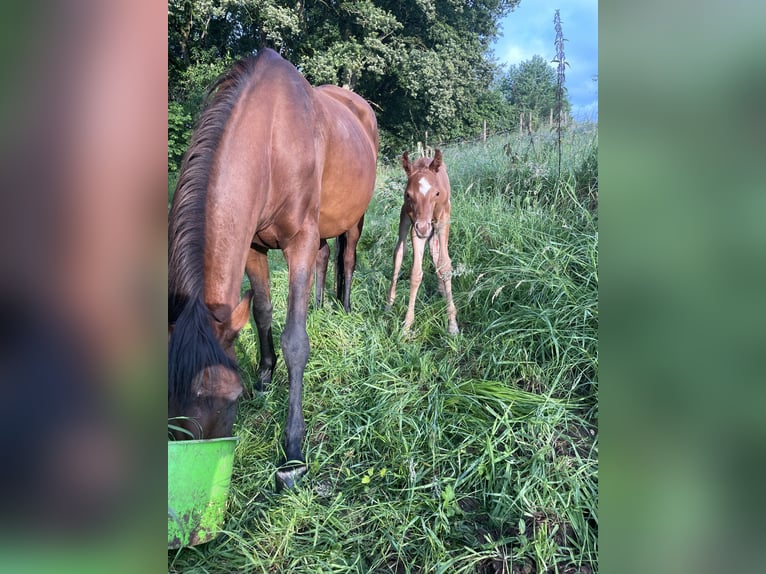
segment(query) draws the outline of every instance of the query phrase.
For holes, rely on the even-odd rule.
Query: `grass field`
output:
[[[275,465],[280,457],[286,409],[286,369],[280,355],[272,387],[263,395],[242,400],[235,432],[240,438],[224,535],[203,546],[168,552],[169,572],[198,573],[265,572],[271,573],[358,572],[597,573],[598,494],[598,322],[597,131],[592,127],[567,134],[560,179],[551,139],[503,137],[483,143],[442,148],[452,181],[453,222],[450,243],[454,269],[453,288],[461,333],[454,338],[446,335],[446,312],[427,256],[412,335],[401,333],[407,299],[411,257],[406,256],[392,313],[383,313],[405,177],[399,166],[381,167],[359,248],[352,295],[353,313],[346,315],[332,294],[332,271],[328,272],[328,292],[322,309],[311,308],[308,321],[311,353],[305,376],[306,455],[310,470],[297,490],[277,495],[274,486]],[[285,320],[286,270],[281,252],[271,252],[275,346]],[[249,324],[240,335],[237,348],[246,386],[252,386],[258,340]]]

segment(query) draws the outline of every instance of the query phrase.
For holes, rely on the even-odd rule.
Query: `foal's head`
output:
[[[433,159],[429,162],[428,158],[421,158],[410,164],[408,153],[405,151],[401,159],[402,166],[408,177],[404,203],[405,211],[413,224],[416,235],[422,239],[429,238],[433,231],[434,213],[434,206],[441,201],[448,190],[442,188],[441,180],[437,175],[442,165],[442,152],[437,148]]]
[[[181,398],[176,395],[171,396],[169,402],[169,416],[171,424],[187,430],[196,438],[208,439],[231,436],[236,415],[236,404],[243,390],[238,371],[234,343],[237,335],[247,322],[252,291],[250,291],[227,318],[220,320],[211,312],[209,318],[214,335],[224,353],[226,360],[204,367],[193,376],[188,396]],[[176,439],[190,438],[184,433],[175,431]],[[168,335],[172,335],[174,330],[172,326]]]

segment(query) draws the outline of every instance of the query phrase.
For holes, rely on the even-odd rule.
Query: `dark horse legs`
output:
[[[305,425],[302,407],[302,389],[304,372],[309,356],[309,341],[306,329],[307,310],[312,278],[316,262],[318,238],[316,232],[302,232],[300,238],[294,238],[293,244],[283,250],[288,265],[289,275],[289,290],[285,326],[281,339],[281,345],[288,372],[289,388],[288,403],[288,413],[285,431],[285,459],[277,471],[276,480],[277,489],[291,488],[306,471],[305,458],[302,452],[302,445],[305,434]]]
[[[363,215],[358,222],[350,229],[336,238],[335,249],[336,281],[336,297],[343,302],[345,312],[351,312],[350,294],[353,274],[355,269],[356,257],[356,248],[362,232],[364,220]],[[321,240],[316,265],[315,305],[319,308],[323,302],[323,294],[327,269],[329,260],[329,246],[325,240]]]
[[[356,258],[356,248],[362,232],[364,220],[363,215],[355,226],[354,226],[336,240],[336,296],[343,301],[344,309],[347,313],[351,311],[350,295],[352,279],[355,268]]]
[[[322,239],[320,242],[320,247],[317,255],[316,266],[315,297],[315,306],[318,308],[323,305],[323,297],[326,275],[329,259],[329,246],[326,240]]]
[[[315,253],[304,247],[305,240],[300,245],[284,251],[289,270],[289,290],[286,323],[281,339],[281,346],[288,372],[289,387],[288,396],[288,413],[285,431],[285,458],[281,463],[276,475],[276,489],[291,488],[306,471],[305,458],[302,452],[302,444],[305,434],[305,425],[302,407],[302,380],[309,353],[309,343],[306,327],[307,306],[311,283],[311,272],[315,263]],[[258,333],[260,354],[258,371],[257,390],[262,392],[271,381],[276,359],[271,328],[272,316],[267,255],[265,251],[250,249],[246,265],[246,272],[254,292],[253,301],[253,315]]]
[[[258,335],[260,355],[258,370],[257,374],[256,391],[262,392],[270,384],[275,366],[276,360],[272,334],[272,305],[270,299],[269,272],[266,252],[250,249],[246,265],[246,273],[249,279],[254,293],[253,298],[252,312]]]

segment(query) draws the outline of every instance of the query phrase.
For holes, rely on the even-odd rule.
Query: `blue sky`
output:
[[[563,34],[566,40],[564,46],[565,56],[568,63],[565,80],[573,115],[578,120],[598,120],[597,83],[592,80],[598,73],[598,0],[521,0],[517,8],[501,21],[501,36],[493,45],[495,57],[501,63],[509,65],[517,64],[539,54],[549,61],[555,57],[555,33],[553,20],[556,8],[560,10]]]

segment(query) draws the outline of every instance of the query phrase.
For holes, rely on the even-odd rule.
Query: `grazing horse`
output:
[[[413,246],[413,265],[411,273],[409,301],[404,323],[405,331],[409,330],[414,320],[414,309],[417,293],[422,280],[422,262],[425,244],[428,240],[430,250],[438,280],[439,290],[446,299],[448,324],[448,332],[453,335],[459,332],[451,286],[452,266],[448,251],[451,206],[450,195],[450,183],[440,149],[436,149],[434,158],[419,158],[412,164],[406,151],[401,158],[402,166],[408,177],[403,204],[401,208],[397,243],[394,249],[393,257],[394,267],[392,281],[385,310],[390,310],[395,298],[397,278],[403,259],[407,234],[412,227],[411,238]]]
[[[277,488],[291,487],[307,469],[302,449],[305,432],[302,398],[303,373],[309,357],[309,341],[306,329],[307,307],[321,241],[359,228],[374,189],[378,142],[377,121],[371,108],[363,98],[337,86],[311,87],[293,65],[268,48],[237,63],[214,84],[183,162],[169,218],[169,301],[168,414],[198,438],[230,437],[242,388],[234,348],[235,338],[247,321],[250,304],[259,339],[260,355],[257,388],[270,384],[276,360],[271,329],[272,321],[267,250],[282,249],[287,264],[289,280],[287,310],[281,345],[288,372],[289,402],[285,433],[285,456],[276,475]],[[253,287],[240,299],[243,271]]]

